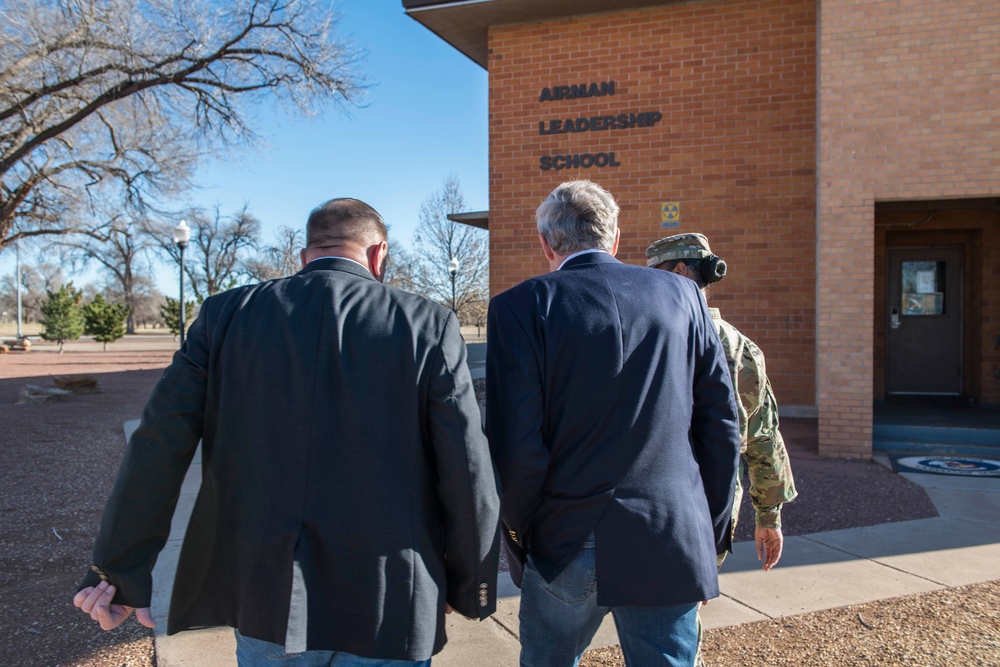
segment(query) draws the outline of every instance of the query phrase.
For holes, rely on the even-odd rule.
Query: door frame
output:
[[[983,293],[983,264],[982,233],[983,225],[994,220],[996,214],[955,206],[954,210],[935,211],[932,221],[926,213],[919,217],[908,211],[882,210],[876,205],[875,230],[876,259],[874,282],[874,317],[872,323],[874,331],[873,382],[873,400],[886,400],[887,361],[887,329],[890,313],[888,301],[888,249],[936,246],[960,246],[964,248],[963,296],[963,397],[975,401],[983,400],[983,314],[980,301]]]

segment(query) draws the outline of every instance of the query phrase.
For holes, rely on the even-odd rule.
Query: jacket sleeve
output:
[[[436,354],[431,354],[428,421],[438,474],[438,495],[442,511],[447,579],[446,601],[457,611],[466,617],[484,619],[496,610],[496,587],[499,553],[499,503],[495,476],[482,426],[482,420],[466,359],[467,353],[455,315],[449,314]]]
[[[169,536],[171,522],[184,478],[200,439],[205,400],[208,356],[207,328],[205,322],[210,305],[210,299],[203,304],[201,313],[190,328],[184,346],[175,355],[154,389],[143,411],[140,425],[131,437],[120,465],[116,480],[107,502],[93,551],[93,565],[79,587],[95,586],[103,578],[116,586],[115,603],[136,607],[150,607],[152,592],[152,569]]]
[[[744,361],[739,387],[740,398],[747,411],[747,425],[745,458],[750,482],[750,497],[755,510],[755,523],[757,527],[781,528],[780,513],[782,504],[791,501],[797,496],[788,455],[778,427],[778,416],[776,402],[768,379],[763,355],[754,343],[747,338],[744,354]],[[753,384],[743,381],[743,374],[752,376]]]
[[[491,301],[488,315],[487,336],[490,342],[487,349],[487,431],[492,456],[500,478],[502,515],[506,537],[513,543],[512,554],[524,558],[531,548],[530,536],[534,515],[541,500],[550,458],[543,436],[544,414],[541,365],[537,358],[536,346],[503,298],[498,296]]]
[[[740,450],[740,435],[738,413],[728,365],[723,348],[703,298],[697,294],[701,314],[696,311],[694,329],[696,356],[693,383],[693,403],[691,434],[694,451],[699,467],[711,515],[718,554],[731,550],[731,515]]]

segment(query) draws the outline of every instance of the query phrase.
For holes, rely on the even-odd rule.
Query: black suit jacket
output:
[[[307,647],[386,659],[424,660],[444,647],[444,602],[466,616],[483,619],[495,610],[498,504],[494,475],[456,318],[450,311],[423,298],[380,284],[361,266],[346,259],[319,259],[293,277],[228,291],[205,301],[185,343],[156,386],[127,449],[94,549],[94,561],[118,588],[116,603],[149,606],[152,566],[167,537],[182,480],[199,440],[203,441],[203,481],[183,545],[170,608],[168,633],[204,626],[231,625],[247,636],[285,644],[294,558],[300,565],[307,594]],[[97,583],[93,574],[83,584]]]
[[[533,278],[493,298],[489,308],[487,370],[487,434],[501,481],[501,517],[517,542],[512,551],[525,550],[545,580],[555,579],[590,534],[595,532],[599,605],[667,605],[704,600],[718,595],[716,555],[730,548],[730,513],[739,448],[737,412],[726,360],[704,300],[691,280],[666,272],[623,264],[606,253],[590,253],[570,259],[559,271]]]

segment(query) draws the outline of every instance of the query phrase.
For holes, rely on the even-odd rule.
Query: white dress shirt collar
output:
[[[309,261],[310,264],[316,261],[327,259],[339,259],[343,260],[350,261],[360,266],[370,273],[369,268],[356,260],[347,257],[332,255],[327,256],[319,257]]]
[[[610,254],[606,250],[593,248],[594,249],[588,249],[576,252],[566,257],[560,265],[557,270],[561,270],[566,263],[570,260],[576,257],[587,254],[596,253],[603,253]]]

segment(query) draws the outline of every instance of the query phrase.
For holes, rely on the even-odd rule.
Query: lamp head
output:
[[[179,247],[184,248],[187,246],[190,238],[191,231],[186,222],[183,220],[173,229],[173,240]]]

